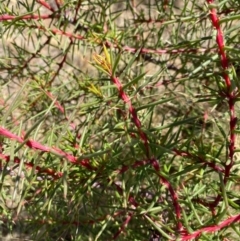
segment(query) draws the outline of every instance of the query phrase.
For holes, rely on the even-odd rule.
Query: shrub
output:
[[[240,219],[238,185],[239,180],[238,171],[237,112],[239,96],[239,66],[238,31],[239,1],[155,1],[151,0],[139,1],[64,1],[22,1],[1,1],[0,14],[2,43],[0,64],[2,93],[1,102],[1,199],[2,221],[9,226],[20,222],[33,240],[236,240],[240,235],[238,223]]]

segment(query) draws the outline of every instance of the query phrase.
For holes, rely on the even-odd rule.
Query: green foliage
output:
[[[7,220],[10,227],[15,223],[22,224],[32,240],[192,240],[199,237],[203,240],[237,240],[240,235],[238,222],[239,216],[239,155],[233,148],[240,149],[236,140],[237,126],[236,120],[239,97],[239,64],[238,35],[239,3],[235,1],[217,1],[210,5],[207,1],[119,1],[115,0],[67,1],[62,5],[52,5],[54,1],[0,1],[0,77],[1,89],[0,108],[2,116],[0,126],[1,190],[0,205],[2,222]],[[210,12],[212,8],[216,10],[220,25],[213,25]],[[221,53],[220,29],[226,39]],[[225,53],[228,61],[226,69],[223,58]],[[230,77],[230,86],[226,81]]]

